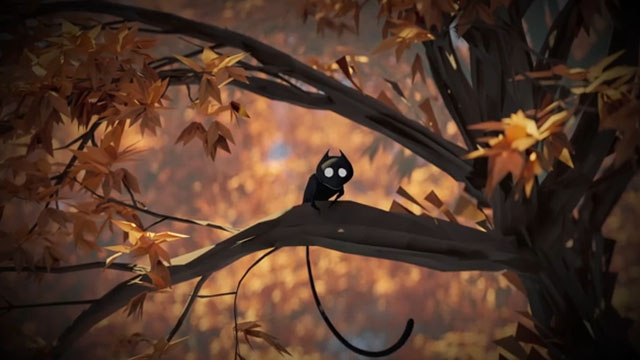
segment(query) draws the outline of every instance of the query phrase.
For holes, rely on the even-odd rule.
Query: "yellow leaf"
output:
[[[111,246],[106,246],[105,249],[112,251],[114,251],[120,253],[121,256],[123,252],[124,253],[130,253],[133,248],[125,245],[115,245]],[[110,257],[107,261],[109,261]],[[111,260],[115,260],[115,258]]]
[[[382,52],[392,48],[399,42],[397,38],[395,37],[390,37],[388,38],[383,40],[376,48],[373,52],[374,55]]]
[[[201,59],[203,63],[208,64],[210,63],[219,57],[219,55],[217,54],[208,47],[204,47],[201,55]]]
[[[223,68],[234,64],[239,61],[247,55],[248,54],[243,52],[243,53],[236,54],[228,57],[222,61],[212,70],[212,74]]]
[[[563,148],[563,149],[558,157],[558,159],[567,165],[572,168],[574,168],[574,163],[573,165],[572,159],[569,152],[567,148]]]
[[[588,73],[588,80],[593,81],[603,72],[605,67],[606,67],[622,55],[626,50],[621,50],[617,52],[608,56],[603,59],[597,64],[589,68]]]
[[[61,22],[62,24],[62,30],[64,34],[72,35],[76,35],[80,33],[80,28],[72,24],[68,21],[63,19]]]
[[[162,233],[157,233],[153,234],[152,238],[155,239],[160,240],[171,241],[179,239],[187,238],[190,236],[186,235],[172,232],[160,232]]]
[[[118,252],[108,258],[107,259],[105,262],[105,268],[109,267],[115,260],[124,254],[123,252]]]
[[[585,88],[586,93],[593,92],[595,88],[604,82],[610,80],[620,77],[630,78],[636,71],[636,67],[628,66],[617,66],[604,72]]]
[[[180,55],[174,55],[174,56],[186,65],[195,70],[199,72],[203,71],[203,68],[192,60],[188,58],[184,57]]]
[[[527,149],[533,145],[538,141],[536,138],[530,137],[524,137],[519,139],[515,140],[511,143],[511,147],[520,151],[523,151]]]
[[[126,232],[132,232],[141,233],[143,232],[135,223],[113,219],[110,221],[121,229]]]

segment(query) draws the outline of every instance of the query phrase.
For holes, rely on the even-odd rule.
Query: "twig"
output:
[[[125,178],[125,181],[123,181],[124,186],[127,191],[134,206],[138,206],[138,203],[132,191]]]
[[[174,56],[168,56],[149,62],[149,64],[153,69],[157,70],[164,67],[180,62],[180,60]],[[186,58],[190,58],[202,53],[204,48],[201,46],[195,44],[193,45],[199,46],[199,49],[194,50],[183,55],[182,56]],[[217,44],[207,47],[212,50],[212,51],[225,46],[221,44]]]
[[[212,298],[226,296],[235,295],[236,293],[235,291],[231,291],[231,292],[220,293],[216,294],[204,295],[196,295],[197,298]]]
[[[156,225],[157,225],[167,220],[167,218],[165,217],[163,217],[142,229],[145,231],[146,231],[150,229]]]
[[[15,305],[11,303],[5,298],[4,300],[9,305],[1,307],[0,306],[0,310],[5,310],[4,314],[15,309],[37,308],[41,307],[60,306],[85,305],[94,303],[100,299],[79,300],[71,301],[51,302],[39,303],[23,304]]]
[[[211,274],[212,273],[208,273],[201,276],[194,288],[193,292],[190,296],[181,314],[176,323],[170,332],[166,339],[167,343],[170,343],[172,339],[176,334],[180,328],[187,316],[200,290]]]
[[[145,267],[136,264],[118,263],[113,263],[106,267],[104,261],[97,261],[88,263],[73,265],[48,268],[44,266],[37,266],[30,268],[22,268],[20,269],[14,266],[8,266],[0,267],[0,273],[7,272],[31,272],[40,273],[61,274],[96,269],[104,269],[138,273],[146,273]]]
[[[261,256],[247,269],[238,282],[234,297],[233,314],[234,312],[234,322],[235,344],[235,352],[234,359],[238,359],[239,355],[238,329],[237,314],[237,300],[240,287],[242,282],[249,272],[264,259],[279,249],[280,248],[273,248]]]
[[[82,136],[82,139],[76,150],[83,150],[88,142],[92,139],[94,133],[102,123],[103,119],[97,119],[92,125]],[[66,165],[62,172],[59,174],[50,178],[50,180],[54,180],[54,186],[59,186],[64,180],[70,170],[73,166],[77,160],[77,156],[74,154]],[[36,229],[37,225],[37,221],[32,224],[29,230],[29,235]],[[49,200],[45,204],[44,209],[48,208],[51,204],[51,200]],[[52,194],[57,194],[57,191]],[[52,197],[49,195],[49,199]]]
[[[189,83],[185,83],[186,88],[187,90],[188,98],[190,99],[191,103],[195,103],[195,101],[193,97],[192,96],[190,85]]]
[[[235,233],[239,231],[239,229],[228,226],[219,225],[208,221],[196,220],[178,217],[176,216],[159,213],[146,208],[142,208],[114,198],[104,196],[87,187],[75,178],[73,180],[93,195],[107,202],[113,203],[130,208],[154,217],[164,219],[163,221],[167,220],[212,228],[225,231],[231,233]]]
[[[81,142],[75,150],[83,150],[91,139],[93,135],[102,123],[104,121],[101,119],[97,119],[92,125],[85,133],[81,135]],[[60,185],[66,176],[77,160],[77,156],[73,155],[61,173],[52,177],[51,180],[55,180],[55,185]]]

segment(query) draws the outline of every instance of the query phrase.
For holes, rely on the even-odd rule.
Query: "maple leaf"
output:
[[[625,66],[621,65],[610,67],[611,64],[623,54],[625,50],[622,50],[605,57],[595,64],[586,69],[582,68],[570,68],[564,64],[559,64],[554,66],[547,70],[532,72],[518,75],[513,79],[520,80],[527,78],[538,79],[552,79],[559,76],[573,81],[570,86],[571,92],[577,95],[589,93],[597,93],[599,99],[604,103],[624,99],[631,98],[630,94],[632,87],[633,79],[638,72],[638,66]],[[548,82],[556,84],[561,84],[556,80],[547,80]]]
[[[324,34],[325,28],[334,31],[339,36],[346,31],[357,33],[359,26],[359,18],[362,5],[356,0],[335,0],[331,1],[319,0],[306,0],[303,5],[302,10],[302,18],[304,23],[309,17],[313,17],[317,23],[316,29],[316,33],[320,35]],[[353,25],[348,23],[353,21]]]
[[[422,15],[428,28],[435,27],[439,33],[442,29],[442,18],[443,14],[452,14],[459,10],[457,1],[451,0],[438,0],[434,1],[430,0],[415,0],[416,7],[420,15]]]
[[[431,104],[431,100],[427,97],[419,106],[420,110],[424,113],[426,117],[424,121],[425,125],[435,133],[440,135],[441,133],[436,117]]]
[[[617,141],[615,145],[615,158],[614,165],[617,167],[623,164],[629,160],[635,159],[636,155],[635,151],[640,144],[640,102],[636,99],[629,101],[619,101],[615,103],[600,106],[600,129],[611,129],[616,130],[620,138]]]
[[[160,359],[164,355],[176,348],[181,343],[185,341],[189,337],[184,337],[179,339],[171,341],[170,343],[165,339],[158,340],[153,344],[153,348],[151,352],[129,358],[128,360],[151,360]]]
[[[77,247],[87,252],[92,250],[99,252],[103,250],[95,243],[95,238],[98,233],[98,228],[95,222],[83,214],[79,213],[72,213],[71,216],[73,220],[73,236]],[[84,235],[89,233],[89,239]]]
[[[456,218],[450,210],[433,190],[431,190],[424,199],[438,209],[442,214],[446,216],[449,221],[456,223],[458,222]]]
[[[383,40],[372,53],[377,54],[395,47],[396,57],[396,61],[400,61],[402,54],[415,43],[421,43],[424,41],[433,40],[435,37],[427,30],[421,28],[411,22],[399,20],[386,20],[391,24],[389,30],[392,35]]]
[[[458,33],[461,37],[477,20],[479,20],[487,24],[495,24],[495,20],[492,12],[493,8],[482,2],[476,1],[469,1],[461,10],[461,14],[458,21]]]
[[[569,154],[570,146],[562,130],[562,126],[573,113],[575,109],[552,112],[560,103],[555,102],[538,113],[543,115],[538,122],[527,117],[524,111],[520,110],[500,122],[492,121],[480,123],[469,126],[472,130],[501,131],[497,137],[479,138],[478,141],[488,143],[490,148],[481,148],[465,155],[465,158],[489,157],[489,174],[486,187],[487,194],[491,194],[496,185],[507,175],[511,174],[518,188],[524,187],[527,197],[530,196],[534,177],[540,174],[543,167],[550,169],[553,159],[558,158],[571,167],[572,163]],[[545,151],[541,154],[531,149],[542,140]]]
[[[196,137],[204,141],[207,131],[204,127],[201,122],[191,122],[188,126],[184,128],[177,138],[174,144],[178,144],[179,142],[183,142],[183,146],[187,144]]]
[[[169,287],[171,283],[169,272],[165,265],[171,263],[169,253],[160,245],[164,243],[185,238],[189,236],[172,232],[164,232],[156,233],[143,230],[136,224],[131,222],[111,219],[111,222],[126,233],[128,234],[128,244],[108,246],[104,249],[117,252],[106,260],[105,267],[107,267],[123,254],[131,254],[135,257],[147,255],[152,268],[146,273],[151,279],[154,286],[159,289]]]
[[[292,356],[286,348],[282,345],[280,343],[276,337],[263,331],[258,329],[262,326],[258,322],[254,321],[248,321],[246,322],[242,322],[237,324],[237,331],[243,334],[246,342],[251,346],[252,346],[249,338],[251,337],[263,340],[271,347],[275,349],[280,355],[286,354]]]
[[[343,56],[336,60],[336,63],[342,72],[358,91],[362,92],[362,90],[360,86],[355,81],[353,78],[352,74],[356,72],[355,64],[350,64],[349,60],[347,56]]]
[[[412,63],[411,69],[412,79],[412,85],[415,81],[415,78],[417,74],[419,74],[424,84],[425,83],[426,85],[426,80],[421,58],[419,54],[416,54],[413,62]]]
[[[139,319],[142,317],[144,305],[144,302],[148,293],[147,291],[137,295],[130,300],[124,310],[127,314],[127,317],[132,317]]]

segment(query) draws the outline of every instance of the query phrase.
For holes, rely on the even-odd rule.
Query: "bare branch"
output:
[[[137,205],[133,205],[118,199],[106,197],[87,187],[81,184],[78,180],[74,179],[74,181],[82,185],[85,190],[86,190],[96,197],[108,202],[113,203],[130,208],[135,210],[163,220],[160,221],[166,221],[166,220],[202,226],[208,227],[232,233],[238,232],[238,229],[229,226],[219,225],[208,221],[191,219],[159,213],[146,208],[143,208]],[[158,222],[151,225],[147,228],[157,224]]]
[[[195,300],[198,296],[198,294],[202,287],[210,276],[210,273],[201,276],[194,288],[193,292],[190,296],[181,314],[176,323],[170,332],[166,340],[169,344],[173,338],[179,330],[188,315],[191,308]]]
[[[233,308],[234,322],[235,344],[234,359],[238,359],[239,355],[238,327],[237,314],[237,301],[240,288],[242,283],[245,278],[253,268],[259,264],[264,259],[279,249],[277,248],[273,248],[259,257],[257,260],[252,263],[239,280],[237,284],[236,290],[234,294],[234,304]]]

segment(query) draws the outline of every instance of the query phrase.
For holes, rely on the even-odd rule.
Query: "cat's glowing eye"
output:
[[[347,175],[347,171],[343,168],[340,168],[338,171],[338,175],[343,178]]]
[[[325,169],[324,168],[324,173],[325,177],[330,178],[333,176],[334,172],[335,171],[331,168],[329,167]]]

